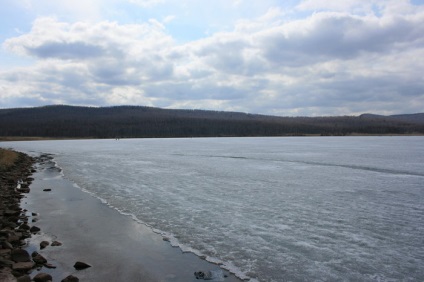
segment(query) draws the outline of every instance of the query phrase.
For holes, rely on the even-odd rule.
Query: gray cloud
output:
[[[386,23],[381,19],[360,18],[356,16],[325,14],[324,15],[314,16],[310,19],[298,22],[289,28],[282,26],[264,34],[260,34],[260,48],[268,61],[291,66],[296,66],[308,64],[334,59],[353,59],[365,53],[382,53],[398,51],[402,48],[424,47],[423,39],[424,29],[422,21],[418,22],[402,18],[394,19]]]
[[[82,59],[95,58],[104,55],[104,49],[98,46],[93,45],[82,42],[47,42],[42,45],[35,47],[25,47],[28,53],[29,54],[38,57],[43,58],[47,58],[72,59]]]
[[[324,12],[320,12],[305,18],[286,23],[273,19],[269,22],[251,23],[244,28],[236,28],[233,32],[217,33],[207,38],[179,45],[162,29],[155,24],[127,25],[105,22],[89,25],[85,23],[65,24],[49,19],[37,21],[31,32],[6,41],[4,45],[8,50],[38,58],[39,62],[33,66],[5,72],[0,75],[0,85],[4,94],[0,95],[5,104],[19,103],[23,105],[57,103],[91,105],[140,104],[152,106],[183,107],[224,110],[238,110],[247,112],[286,115],[311,115],[356,114],[363,112],[388,113],[414,112],[424,108],[424,62],[418,59],[424,57],[424,11],[415,14],[371,16]],[[53,36],[48,33],[52,28],[57,31]]]

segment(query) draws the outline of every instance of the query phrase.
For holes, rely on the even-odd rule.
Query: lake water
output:
[[[132,215],[135,219],[150,226],[184,250],[207,256],[208,260],[221,263],[240,277],[261,281],[422,281],[424,274],[424,137],[295,137],[289,138],[224,138],[156,139],[89,140],[67,141],[5,142],[0,145],[31,153],[51,153],[67,178],[83,189],[123,213]]]

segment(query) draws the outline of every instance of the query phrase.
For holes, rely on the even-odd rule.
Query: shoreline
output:
[[[290,137],[404,137],[420,137],[424,136],[424,133],[417,133],[395,134],[375,134],[349,133],[351,134],[339,135],[311,134],[294,134],[270,136],[215,136],[207,137],[203,136],[169,137],[138,137],[118,138],[121,139],[154,139],[185,138],[246,138],[267,137],[271,138]],[[79,138],[65,137],[33,137],[29,136],[25,137],[11,136],[3,137],[5,136],[0,136],[0,142],[25,141],[36,141],[65,140],[95,140],[116,139],[114,138],[105,138],[83,137]]]
[[[33,167],[35,159],[23,153],[10,150],[0,149],[0,247],[0,281],[17,281],[16,277],[22,277],[19,279],[28,279],[27,273],[33,269],[44,263],[35,258],[31,258],[29,253],[25,249],[28,240],[33,232],[37,232],[38,227],[34,226],[30,226],[28,222],[30,217],[27,210],[22,208],[22,200],[30,191],[30,185],[34,179],[30,177],[35,171]]]
[[[172,247],[160,234],[154,233],[152,229],[136,221],[130,216],[124,215],[106,205],[99,199],[83,191],[73,183],[63,178],[60,170],[48,155],[42,155],[36,165],[37,171],[32,175],[34,179],[30,186],[31,190],[30,194],[21,200],[21,209],[29,211],[28,220],[36,222],[29,225],[36,224],[41,230],[32,235],[23,248],[29,253],[38,252],[47,259],[49,264],[56,268],[39,267],[33,270],[30,275],[32,279],[41,272],[51,276],[53,281],[61,281],[66,277],[76,277],[80,279],[71,281],[198,281],[193,272],[201,271],[214,273],[215,277],[212,281],[226,281],[230,282],[243,281],[227,271],[191,253],[184,253],[178,248]],[[84,270],[75,270],[73,266],[76,261],[82,261],[92,266]],[[39,244],[45,240],[50,244],[41,250]],[[51,246],[54,241],[60,242],[61,246]]]

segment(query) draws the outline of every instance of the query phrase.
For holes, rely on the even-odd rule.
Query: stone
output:
[[[34,275],[33,281],[38,282],[43,282],[52,281],[52,277],[51,275],[46,273],[41,272],[39,273],[35,276]]]
[[[194,274],[196,278],[196,279],[211,280],[213,279],[213,276],[211,271],[197,271],[199,272],[194,272]]]
[[[17,282],[31,282],[31,277],[28,275],[22,275],[24,276],[19,276],[21,277],[17,278]]]
[[[13,249],[13,247],[11,243],[6,241],[4,241],[1,243],[2,247],[2,248],[7,249]]]
[[[0,281],[5,282],[15,282],[16,280],[16,279],[12,274],[12,273],[4,271],[0,271]]]
[[[44,249],[45,247],[49,246],[50,243],[47,241],[44,241],[40,242],[40,249]]]
[[[15,270],[22,270],[27,271],[31,269],[35,266],[35,263],[31,261],[32,262],[21,262],[15,263],[12,265],[12,269]]]
[[[51,244],[51,246],[62,246],[62,243],[57,241],[53,241]]]
[[[79,261],[78,261],[74,264],[74,268],[77,270],[80,270],[85,269],[91,267],[91,265],[89,265],[86,263]]]
[[[26,250],[20,249],[13,249],[11,252],[11,259],[16,262],[27,262],[31,261],[31,258],[29,254]]]
[[[56,266],[49,263],[45,263],[44,265],[43,263],[44,267],[51,269],[55,269],[56,267]]]
[[[47,263],[47,259],[46,259],[41,255],[37,253],[35,256],[33,256],[32,260],[37,264],[43,264]]]
[[[9,267],[13,265],[14,263],[13,261],[3,258],[0,257],[0,265],[5,266],[9,266]]]
[[[30,226],[26,223],[23,223],[23,224],[19,226],[19,229],[24,230],[30,230]]]
[[[40,228],[36,226],[32,226],[30,229],[30,232],[33,233],[39,232],[41,229]]]
[[[11,253],[11,249],[0,249],[0,256],[4,256],[12,254]]]
[[[62,280],[60,281],[63,282],[79,282],[79,278],[75,276],[71,275],[68,276]]]

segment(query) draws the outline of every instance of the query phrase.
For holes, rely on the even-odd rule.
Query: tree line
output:
[[[176,137],[263,136],[338,135],[367,134],[424,134],[424,114],[389,116],[382,116],[367,114],[359,116],[305,117],[284,117],[259,115],[236,112],[230,112],[195,110],[175,110],[138,106],[94,107],[82,107],[61,105],[30,108],[0,109],[0,136],[71,138],[133,138]]]

